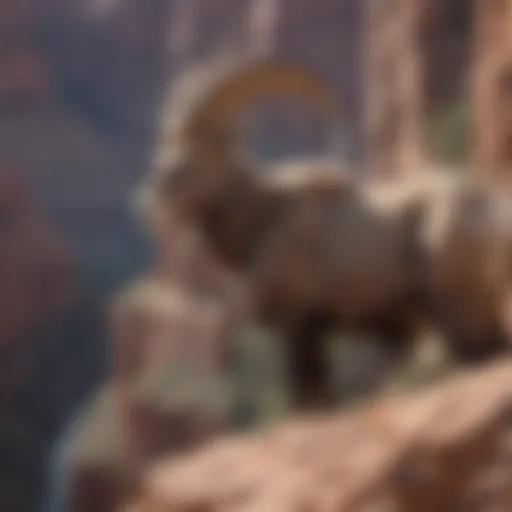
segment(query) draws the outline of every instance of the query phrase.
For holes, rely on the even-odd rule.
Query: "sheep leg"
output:
[[[367,325],[366,332],[370,337],[380,353],[380,365],[373,369],[370,380],[372,389],[378,389],[379,387],[386,386],[389,381],[394,379],[404,366],[407,360],[412,354],[414,345],[414,341],[417,336],[419,328],[412,319],[408,311],[399,309],[374,320]]]
[[[325,338],[330,326],[327,320],[321,316],[314,316],[304,317],[292,324],[287,330],[286,342],[287,360],[289,369],[291,385],[291,395],[293,406],[299,409],[312,409],[332,404],[333,397],[329,379],[328,365],[326,359],[326,342]]]

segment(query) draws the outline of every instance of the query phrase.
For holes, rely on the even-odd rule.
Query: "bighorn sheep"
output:
[[[294,181],[272,171],[256,172],[257,166],[240,154],[232,124],[235,114],[265,95],[281,93],[293,95],[314,104],[335,119],[338,109],[329,87],[313,73],[284,63],[261,61],[221,70],[220,76],[206,68],[183,86],[190,99],[176,94],[168,120],[173,124],[164,129],[159,157],[148,188],[153,219],[162,226],[171,221],[198,227],[216,255],[246,279],[256,315],[286,332],[292,384],[298,406],[317,404],[328,396],[322,340],[328,329],[341,328],[373,335],[401,356],[426,315],[448,334],[450,345],[462,359],[482,358],[503,345],[497,325],[497,301],[503,298],[502,268],[493,276],[487,271],[491,256],[488,236],[498,239],[489,228],[477,233],[472,224],[476,215],[484,217],[490,203],[487,196],[477,188],[450,184],[450,180],[429,178],[393,183],[355,183],[338,169],[342,166],[325,161],[285,164],[293,172],[305,171]],[[445,205],[452,215],[442,219]],[[461,256],[468,256],[461,267]]]

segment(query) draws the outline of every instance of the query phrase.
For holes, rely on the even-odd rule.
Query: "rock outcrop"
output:
[[[391,398],[383,403],[371,404],[353,412],[332,416],[298,419],[254,436],[220,440],[188,457],[159,464],[146,474],[141,502],[129,508],[130,512],[209,510],[232,512],[239,510],[264,511],[321,511],[360,512],[374,510],[436,512],[440,510],[462,510],[470,512],[504,511],[512,508],[512,398],[511,361],[506,361],[458,376],[420,394]]]
[[[187,242],[175,237],[173,246],[163,248],[159,268],[160,274],[141,278],[125,288],[113,302],[112,313],[115,364],[112,382],[105,386],[80,413],[76,426],[67,441],[69,457],[64,463],[69,474],[70,485],[66,490],[75,511],[101,510],[112,511],[133,478],[151,459],[167,452],[177,453],[186,450],[224,430],[229,406],[229,387],[220,369],[224,368],[227,374],[228,330],[234,310],[227,284],[217,278],[211,264],[198,249],[179,250]]]

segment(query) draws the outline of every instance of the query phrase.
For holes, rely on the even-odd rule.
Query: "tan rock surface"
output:
[[[198,453],[182,459],[161,463],[148,473],[138,512],[206,510],[225,511],[335,511],[340,512],[389,511],[437,512],[443,510],[463,510],[467,512],[505,511],[512,509],[512,364],[507,360],[471,373],[463,374],[417,395],[389,399],[343,415],[296,420],[253,437],[219,440]]]

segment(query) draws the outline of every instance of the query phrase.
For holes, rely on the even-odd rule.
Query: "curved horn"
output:
[[[263,97],[280,94],[284,94],[304,100],[320,109],[323,114],[334,123],[338,120],[340,113],[338,104],[333,91],[326,81],[310,70],[294,65],[276,61],[262,61],[251,63],[225,74],[209,92],[205,94],[189,114],[185,123],[183,134],[188,141],[196,141],[204,134],[214,134],[218,129],[227,125],[239,111],[246,108]]]

